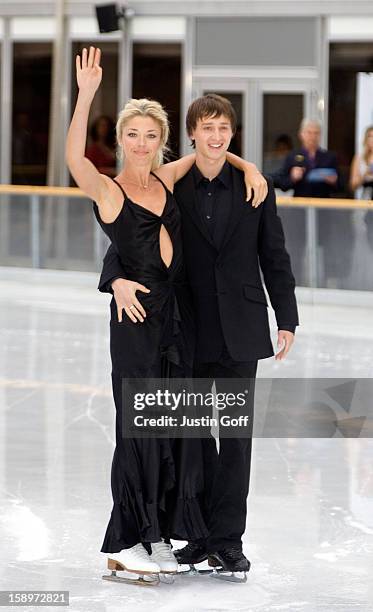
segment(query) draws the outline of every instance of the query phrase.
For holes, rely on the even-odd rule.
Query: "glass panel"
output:
[[[373,291],[373,277],[371,269],[371,264],[373,253],[373,212],[369,210],[324,210],[316,209],[316,224],[317,244],[311,246],[315,257],[317,287],[324,288]],[[309,269],[310,263],[308,259],[307,246],[307,211],[302,208],[296,209],[279,206],[278,211],[283,223],[287,249],[290,254],[293,272],[298,286],[310,286]]]
[[[303,115],[303,106],[304,96],[300,93],[267,93],[263,95],[263,172],[270,175],[279,170],[286,156],[294,147],[298,145],[297,134]]]
[[[328,288],[362,290],[373,290],[372,260],[373,256],[373,211],[367,210],[334,210],[317,210],[318,248],[318,286]]]
[[[51,86],[51,63],[52,47],[51,43],[14,43],[13,56],[13,130],[12,153],[12,183],[21,184],[42,185],[46,183],[47,173],[48,139]]]
[[[237,129],[235,134],[230,144],[229,151],[237,155],[242,156],[243,146],[242,132],[243,126],[243,93],[235,93],[224,91],[213,91],[209,90],[203,92],[204,95],[208,93],[216,93],[228,99],[231,103],[236,113],[237,119]]]
[[[180,154],[180,122],[185,120],[180,118],[181,68],[181,45],[177,43],[134,43],[133,48],[133,98],[149,98],[159,101],[167,111],[171,127],[169,145],[172,153],[170,158],[177,158]]]
[[[40,268],[46,268],[70,270],[93,271],[99,272],[102,265],[102,259],[108,245],[108,240],[96,222],[92,209],[92,202],[87,198],[45,197],[39,196],[39,210],[35,211],[39,217],[39,237],[38,250],[40,254]],[[33,263],[32,218],[31,199],[29,195],[10,195],[0,194],[0,215],[3,207],[8,207],[12,214],[12,221],[9,225],[7,247],[2,249],[0,253],[0,265],[24,267],[32,267]]]
[[[30,257],[30,212],[29,197],[22,195],[14,195],[9,200],[11,204],[9,208],[9,255],[13,255],[25,257]]]
[[[103,70],[103,77],[101,85],[96,94],[91,107],[88,130],[88,137],[86,155],[102,173],[112,176],[116,176],[116,160],[115,125],[117,117],[118,75],[118,42],[101,42],[100,46],[102,53],[101,63]],[[72,44],[72,57],[71,72],[72,82],[71,90],[72,94],[70,107],[74,108],[78,91],[76,80],[75,58],[77,54],[81,54],[82,48],[87,47],[87,43],[77,41]],[[70,184],[74,184],[72,178]]]
[[[309,282],[308,266],[306,248],[306,213],[304,209],[297,209],[278,206],[278,213],[282,221],[285,237],[285,245],[291,259],[292,270],[296,281],[296,286],[308,286]]]
[[[92,209],[92,202],[87,198],[70,198],[54,197],[52,200],[48,198],[40,198],[41,204],[40,210],[41,222],[41,266],[47,268],[94,271],[98,270],[98,263],[103,255],[103,241],[99,235],[103,233],[96,221]]]

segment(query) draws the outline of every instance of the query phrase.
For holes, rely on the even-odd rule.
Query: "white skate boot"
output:
[[[152,554],[150,558],[156,562],[159,565],[161,574],[177,574],[178,568],[178,563],[172,551],[171,544],[166,543],[164,540],[159,541],[161,542],[151,543]]]
[[[107,576],[102,576],[103,579],[121,582],[134,583],[149,586],[155,585],[159,583],[159,574],[161,569],[156,560],[151,558],[141,543],[130,548],[122,550],[118,553],[111,553],[108,559],[108,567],[111,571],[111,575]],[[139,578],[121,577],[117,576],[117,571],[122,571],[137,574]]]

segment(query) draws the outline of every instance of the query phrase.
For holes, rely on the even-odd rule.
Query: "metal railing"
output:
[[[306,251],[307,255],[306,260],[308,264],[308,286],[313,287],[317,287],[318,270],[317,259],[318,255],[317,248],[318,239],[317,210],[353,211],[362,210],[368,211],[373,209],[373,200],[341,199],[343,198],[312,198],[300,197],[278,196],[277,203],[279,207],[297,209],[301,208],[305,209],[306,217]]]
[[[66,208],[71,200],[79,200],[86,205],[91,202],[83,192],[77,188],[37,186],[0,185],[0,220],[3,207],[10,209],[8,205],[17,206],[20,202],[24,203],[24,197],[28,199],[30,208],[29,225],[29,238],[31,265],[35,268],[46,267],[41,248],[42,242],[42,233],[41,226],[42,214],[41,207],[44,202],[49,209],[52,207]],[[94,252],[93,263],[95,270],[102,262],[102,231],[96,222],[93,225]],[[4,258],[4,252],[0,258],[0,264],[5,264],[9,263],[14,265],[17,261],[15,257]],[[8,228],[4,226],[4,220],[1,220],[1,234],[11,230],[10,223],[5,221]],[[16,199],[18,195],[21,199]],[[83,269],[88,269],[84,265]]]
[[[37,268],[44,267],[54,267],[66,269],[79,269],[99,271],[102,264],[102,258],[108,243],[101,229],[93,218],[93,214],[88,216],[90,225],[87,235],[81,236],[77,228],[75,239],[69,232],[69,204],[77,199],[86,204],[91,202],[80,189],[63,187],[0,185],[0,243],[6,242],[12,232],[28,234],[29,252],[27,265]],[[329,249],[325,239],[320,252],[320,236],[324,231],[327,224],[331,227],[344,214],[348,222],[341,224],[342,229],[340,255],[346,259],[346,228],[351,240],[354,223],[350,220],[350,216],[358,212],[365,217],[372,214],[372,237],[373,235],[373,201],[362,200],[306,198],[295,198],[281,195],[277,200],[280,215],[283,221],[288,249],[295,267],[301,262],[297,283],[311,287],[324,286],[331,280],[322,281],[325,275],[321,270],[329,256]],[[71,257],[69,252],[77,239],[82,242],[93,240],[93,248],[89,249],[90,254],[87,258]],[[13,246],[13,254],[3,248],[0,257],[0,265],[20,265],[27,260],[27,255],[20,259]],[[21,201],[24,208],[26,201],[29,206],[28,220],[12,224],[10,209],[14,210]],[[60,246],[54,259],[46,254],[53,239],[47,234],[53,217],[55,240]],[[361,259],[361,266],[367,267],[371,252],[367,241],[364,255],[358,255]],[[331,245],[335,252],[334,259],[338,259],[338,230]],[[361,240],[363,223],[360,217],[360,229],[355,231],[354,244]],[[70,227],[75,228],[77,210],[72,206]],[[348,287],[343,288],[373,289],[373,277],[372,286]],[[334,218],[325,217],[325,211],[334,211]],[[49,242],[49,247],[45,247],[45,242]],[[294,211],[303,211],[300,215]],[[44,230],[41,228],[44,219]],[[324,262],[319,264],[323,256]],[[63,208],[64,214],[60,214]]]

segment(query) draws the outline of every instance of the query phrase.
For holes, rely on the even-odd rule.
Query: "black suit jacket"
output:
[[[233,360],[244,362],[269,357],[273,352],[270,336],[266,298],[261,281],[260,268],[274,309],[279,328],[298,325],[298,316],[294,291],[295,283],[291,270],[289,255],[285,249],[284,236],[280,219],[277,214],[273,185],[270,179],[268,196],[261,206],[254,208],[246,200],[246,190],[242,172],[232,167],[233,191],[232,210],[221,249],[216,249],[198,213],[193,177],[191,171],[176,184],[174,193],[181,211],[184,254],[188,277],[193,295],[197,327],[196,360],[200,362],[215,361],[219,358],[224,342]],[[100,291],[109,291],[109,284],[115,277],[125,277],[117,255],[112,245],[106,254],[99,285]]]
[[[308,173],[311,169],[307,163],[306,157],[302,163],[298,161],[299,156],[304,156],[304,151],[301,149],[297,149],[291,152],[286,158],[282,167],[279,172],[273,175],[275,186],[285,191],[290,189],[294,189],[294,197],[319,197],[324,198],[329,197],[335,192],[342,188],[340,178],[338,171],[337,161],[335,153],[321,148],[316,151],[314,168],[331,168],[335,169],[338,175],[338,180],[335,186],[330,185],[325,182],[308,182],[306,179]],[[290,171],[292,167],[300,165],[304,166],[306,170],[303,179],[295,183],[290,180]]]

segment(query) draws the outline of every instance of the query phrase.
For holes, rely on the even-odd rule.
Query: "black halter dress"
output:
[[[124,196],[123,207],[113,223],[104,223],[94,202],[94,210],[97,220],[116,248],[127,279],[139,282],[149,288],[152,292],[137,294],[147,313],[144,322],[134,324],[123,311],[123,322],[118,322],[115,300],[111,301],[110,345],[112,364],[112,382],[116,413],[116,441],[111,474],[113,508],[101,551],[110,554],[139,543],[158,542],[162,537],[194,541],[207,536],[202,504],[203,482],[201,441],[166,438],[129,439],[122,437],[122,382],[123,378],[166,378],[191,376],[195,335],[191,297],[186,278],[183,260],[179,209],[173,195],[160,180],[166,191],[165,206],[160,216],[128,198],[121,185],[117,183]],[[160,249],[160,232],[163,224],[173,244],[173,258],[168,268],[162,259]]]

